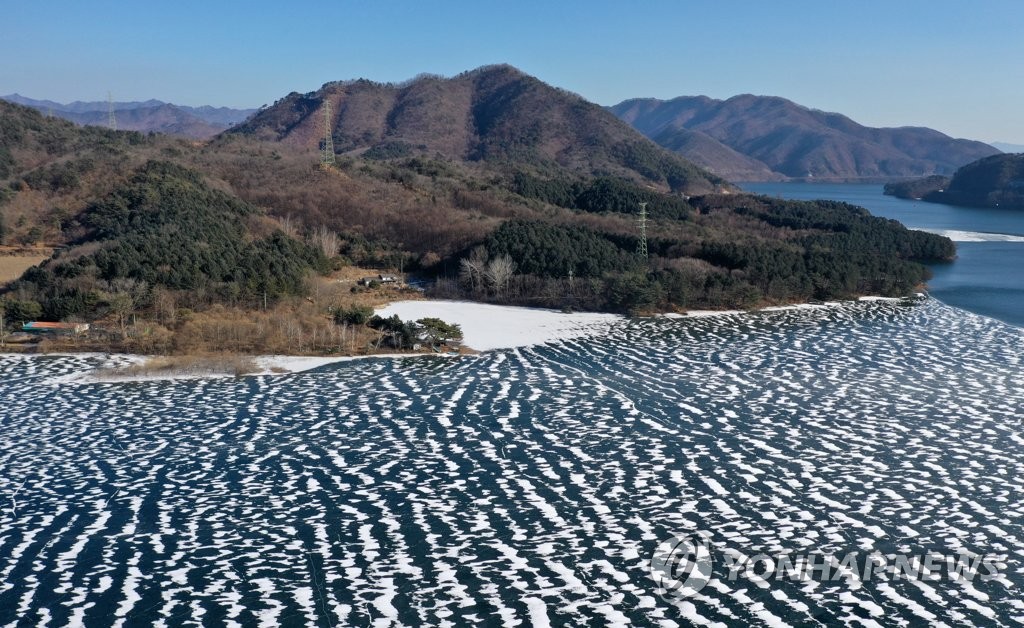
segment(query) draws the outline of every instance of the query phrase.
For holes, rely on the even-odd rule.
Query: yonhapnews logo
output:
[[[698,531],[685,535],[672,537],[660,543],[653,553],[650,565],[650,574],[657,584],[662,595],[683,598],[692,596],[706,586],[712,577],[713,561],[711,551],[710,535],[706,532]]]
[[[663,597],[684,598],[695,595],[714,578],[724,582],[742,581],[766,589],[774,582],[853,582],[888,581],[965,582],[1003,580],[1001,574],[1006,568],[1006,556],[980,553],[962,549],[954,553],[923,551],[916,553],[884,554],[878,551],[831,554],[820,552],[747,553],[731,548],[718,549],[712,546],[710,532],[697,531],[682,535],[674,536],[662,542],[655,548],[650,561],[650,575]]]

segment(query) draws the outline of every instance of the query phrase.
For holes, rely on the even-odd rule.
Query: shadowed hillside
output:
[[[919,198],[931,202],[980,207],[998,207],[1024,210],[1024,154],[1003,154],[984,158],[962,167],[950,178],[929,178],[885,185],[885,193],[904,198]]]
[[[690,159],[711,171],[733,180],[742,181],[773,181],[787,179],[784,175],[773,171],[761,161],[747,156],[735,150],[702,132],[683,128],[668,127],[651,138],[658,144]]]

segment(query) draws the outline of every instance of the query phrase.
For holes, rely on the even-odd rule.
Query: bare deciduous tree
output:
[[[298,231],[295,219],[291,213],[289,213],[284,217],[279,219],[282,232],[288,236],[294,238],[298,238]]]
[[[480,269],[474,265],[469,258],[464,258],[460,260],[460,279],[469,286],[471,290],[476,291],[479,283]]]
[[[487,281],[490,286],[499,297],[504,292],[514,274],[516,265],[509,255],[503,254],[491,260],[487,266],[485,273]]]
[[[475,292],[480,291],[484,286],[487,269],[487,251],[483,246],[477,246],[470,254],[467,258],[463,258],[460,262],[460,276],[469,286]]]
[[[331,258],[335,257],[338,253],[340,245],[340,239],[337,233],[322,225],[313,231],[309,238],[310,244],[320,249],[326,257]]]
[[[155,288],[152,297],[152,309],[158,320],[161,324],[168,325],[174,325],[177,321],[177,298],[175,294],[169,290],[162,288]]]

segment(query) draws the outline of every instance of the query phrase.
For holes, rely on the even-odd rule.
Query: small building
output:
[[[363,277],[358,282],[359,285],[368,286],[375,284],[383,285],[394,284],[398,284],[400,283],[397,277],[392,275],[380,274],[374,277]]]
[[[22,331],[27,333],[38,334],[77,335],[88,331],[90,327],[88,323],[71,323],[49,322],[35,321],[26,323],[22,327]]]

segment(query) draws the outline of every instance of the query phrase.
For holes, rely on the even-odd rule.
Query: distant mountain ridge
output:
[[[990,142],[990,145],[1005,153],[1024,153],[1024,145],[1002,142]]]
[[[1001,151],[981,142],[953,138],[934,130],[922,127],[872,128],[861,125],[843,115],[810,109],[783,98],[745,94],[721,101],[704,96],[682,97],[669,100],[630,99],[609,108],[616,115],[658,143],[726,178],[751,181],[789,178],[842,179],[884,179],[950,174],[963,165]]]
[[[665,190],[696,194],[729,188],[727,182],[649,140],[602,107],[506,65],[480,67],[451,78],[425,75],[403,84],[385,84],[362,80],[327,83],[319,90],[305,94],[291,93],[226,133],[314,149],[324,132],[324,102],[331,102],[333,142],[336,153],[380,159],[439,155],[446,159],[507,170],[527,171],[547,179],[564,174],[622,177]]]
[[[240,109],[207,106],[193,107],[169,103],[153,99],[145,101],[112,102],[118,128],[143,132],[151,131],[200,139],[207,139],[244,120],[254,113],[257,109]],[[47,100],[37,100],[16,94],[0,97],[7,101],[31,107],[45,114],[60,117],[82,125],[107,125],[110,103],[103,101],[77,101],[65,104]]]

